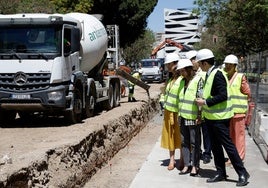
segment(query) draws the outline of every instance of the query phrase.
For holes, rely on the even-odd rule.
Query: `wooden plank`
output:
[[[121,76],[130,81],[136,85],[137,85],[142,88],[146,90],[148,93],[148,91],[150,87],[150,86],[146,84],[142,81],[133,77],[133,76],[129,74],[123,70],[118,69],[117,71],[116,69],[116,73]]]

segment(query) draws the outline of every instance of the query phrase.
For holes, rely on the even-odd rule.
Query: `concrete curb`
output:
[[[256,117],[254,121],[254,127],[250,129],[251,134],[255,142],[260,150],[264,160],[265,160],[266,163],[268,163],[268,115],[265,111],[261,110],[259,110],[256,112]]]

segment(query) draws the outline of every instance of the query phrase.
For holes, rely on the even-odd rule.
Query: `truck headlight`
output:
[[[55,91],[48,93],[48,99],[51,100],[55,101],[58,100],[62,99],[63,95],[63,92],[59,91]]]

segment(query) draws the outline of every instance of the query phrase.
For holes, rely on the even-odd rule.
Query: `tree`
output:
[[[144,33],[147,25],[147,17],[150,15],[157,3],[157,0],[105,0],[107,1],[101,0],[94,0],[94,5],[89,13],[101,14],[105,15],[102,21],[105,25],[111,24],[115,24],[119,25],[120,30],[120,34],[121,46],[123,47],[131,45],[136,39]]]
[[[264,50],[268,48],[268,0],[216,0],[198,0],[194,3],[198,5],[198,9],[194,11],[206,17],[205,25],[208,27],[210,32],[213,31],[219,35],[222,40],[227,53],[233,53],[245,55],[252,52],[259,52]]]
[[[11,14],[16,12],[16,9],[19,3],[19,0],[1,0],[0,3],[0,13],[3,14]]]
[[[93,3],[94,0],[50,0],[55,6],[55,11],[58,13],[63,13],[61,14],[73,12],[90,13],[88,12],[92,9]]]
[[[16,9],[16,13],[51,13],[55,12],[55,8],[53,4],[49,1],[45,0],[38,0],[40,1],[32,0],[22,0],[18,5],[18,7]],[[45,5],[47,6],[44,6]]]
[[[135,42],[128,46],[124,49],[123,58],[126,60],[127,64],[134,62],[135,63],[139,62],[141,59],[145,58],[149,58],[152,50],[152,44],[153,44],[155,40],[153,32],[150,30],[146,30],[144,34],[135,41]]]
[[[36,13],[40,12],[45,13],[52,13],[55,11],[54,6],[50,1],[42,0],[37,1],[35,0],[1,0],[0,3],[0,10],[2,14],[6,14],[25,13]],[[46,6],[43,5],[45,4]]]

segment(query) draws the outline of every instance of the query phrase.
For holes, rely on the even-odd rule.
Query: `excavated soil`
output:
[[[98,172],[109,163],[114,156],[121,150],[128,147],[129,141],[139,133],[159,110],[158,100],[161,88],[164,84],[150,84],[150,99],[146,91],[136,86],[135,91],[135,96],[138,102],[127,102],[127,97],[122,98],[120,106],[109,111],[103,111],[93,117],[89,118],[78,124],[71,125],[65,124],[62,118],[44,117],[39,117],[23,121],[18,118],[10,127],[0,128],[0,187],[17,187],[21,188],[28,187],[81,187]]]

